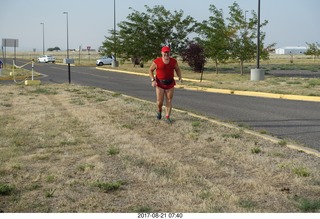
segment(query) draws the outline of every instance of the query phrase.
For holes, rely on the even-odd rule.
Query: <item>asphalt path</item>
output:
[[[182,109],[227,122],[232,122],[250,127],[258,131],[266,131],[277,137],[287,139],[291,139],[304,146],[312,148],[320,152],[320,145],[319,141],[320,137],[320,103],[316,102],[299,101],[253,97],[241,96],[226,94],[202,92],[203,91],[193,91],[182,89],[176,89],[173,102],[174,108]],[[89,86],[93,86],[155,102],[155,90],[151,85],[149,78],[135,75],[104,71],[98,70],[94,67],[71,67],[71,83]],[[35,70],[47,76],[40,79],[43,83],[49,82],[52,83],[68,83],[68,70],[67,66],[62,65],[39,63],[35,63]],[[26,61],[17,61],[17,65],[22,65]],[[31,65],[25,67],[30,70]],[[146,71],[148,69],[140,69]]]

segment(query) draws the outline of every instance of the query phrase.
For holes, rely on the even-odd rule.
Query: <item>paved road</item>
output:
[[[264,130],[276,136],[283,138],[289,138],[308,147],[313,148],[320,151],[320,103],[314,102],[298,101],[241,96],[185,90],[176,88],[173,107],[199,113],[203,115],[225,121],[245,124],[256,130]],[[98,70],[93,67],[71,67],[71,82],[77,84],[100,87],[109,90],[152,101],[155,101],[155,95],[154,88],[151,87],[149,78],[140,76],[111,72],[107,72]],[[47,77],[41,79],[43,82],[68,83],[68,77],[67,66],[51,64],[37,64],[35,66],[35,71],[48,75]],[[18,66],[23,63],[18,62]]]

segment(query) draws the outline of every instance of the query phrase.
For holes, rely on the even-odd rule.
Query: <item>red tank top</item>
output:
[[[170,60],[168,64],[165,64],[162,59],[162,57],[160,57],[156,59],[155,58],[154,62],[157,66],[156,71],[156,77],[160,80],[166,80],[174,78],[174,70],[177,62],[176,59],[170,57]]]

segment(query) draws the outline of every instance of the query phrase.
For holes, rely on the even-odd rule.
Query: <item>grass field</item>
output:
[[[155,119],[156,105],[97,88],[67,85],[44,84],[36,87],[12,85],[1,85],[0,106],[0,211],[7,212],[320,212],[320,161],[318,157],[287,148],[285,140],[274,143],[249,134],[241,130],[216,125],[209,121],[193,117],[184,112],[172,111],[173,125]]]

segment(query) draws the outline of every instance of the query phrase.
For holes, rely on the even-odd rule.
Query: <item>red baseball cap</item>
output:
[[[170,48],[168,46],[164,46],[164,48],[163,46],[161,52],[170,52]]]

